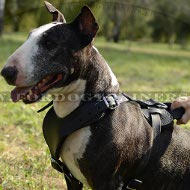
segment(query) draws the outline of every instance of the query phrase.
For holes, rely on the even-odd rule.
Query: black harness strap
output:
[[[45,106],[36,112],[38,113],[42,112],[48,108],[53,105],[53,101],[52,101]]]
[[[184,110],[185,109],[181,108],[176,111],[172,111],[173,117],[166,110],[170,105],[169,103],[168,105],[161,103],[157,102],[153,100],[144,101],[135,100],[125,94],[118,95],[114,94],[109,95],[105,96],[100,100],[95,99],[91,101],[85,102],[70,114],[64,118],[59,118],[54,111],[53,107],[49,110],[44,119],[43,124],[43,131],[44,137],[49,148],[51,155],[51,161],[52,167],[60,172],[65,174],[66,179],[70,182],[71,186],[76,183],[80,190],[82,185],[74,176],[73,176],[65,164],[59,160],[62,145],[66,137],[70,134],[77,130],[96,122],[102,118],[106,114],[108,110],[113,110],[117,108],[122,103],[131,101],[136,102],[140,105],[145,116],[153,128],[154,134],[154,139],[158,139],[161,132],[161,126],[167,126],[172,123],[175,118],[179,119],[184,114]],[[127,186],[127,189],[135,189],[134,186],[138,186],[143,182],[134,178]],[[40,110],[41,111],[52,105],[52,102]]]

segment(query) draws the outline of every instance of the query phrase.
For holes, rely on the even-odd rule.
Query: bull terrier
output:
[[[160,135],[158,144],[155,148],[153,141],[153,129],[145,118],[138,104],[133,102],[129,103],[121,104],[118,108],[109,112],[97,122],[93,123],[78,130],[69,135],[62,145],[60,155],[63,162],[68,168],[74,177],[83,184],[95,190],[113,190],[134,189],[126,186],[132,179],[136,177],[144,182],[136,189],[143,190],[190,190],[190,132],[174,125],[169,128],[164,130]],[[44,94],[51,93],[57,93],[67,95],[72,94],[89,94],[92,96],[99,94],[118,94],[120,90],[118,81],[107,63],[96,48],[93,45],[93,40],[98,30],[98,25],[90,9],[86,6],[83,7],[80,13],[73,22],[67,23],[62,13],[50,4],[46,2],[49,11],[53,16],[53,22],[49,23],[31,31],[27,39],[22,46],[17,49],[9,58],[1,73],[9,85],[17,86],[11,93],[11,97],[14,103],[21,100],[26,104],[36,102],[42,98]],[[74,101],[53,101],[53,108],[58,118],[65,118],[81,105],[83,100],[80,98]],[[72,188],[75,190],[82,189],[81,185],[80,187]]]

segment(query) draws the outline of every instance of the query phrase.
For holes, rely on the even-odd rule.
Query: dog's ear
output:
[[[94,16],[93,15],[93,14],[88,6],[84,6],[81,11],[81,12],[78,16],[74,21],[75,27],[76,25],[81,35],[85,37],[90,43],[92,40],[95,36],[99,28],[99,27],[96,21]]]
[[[62,13],[56,9],[53,5],[46,1],[44,1],[44,3],[47,9],[53,16],[53,20],[51,21],[55,22],[54,21],[66,23],[66,21]]]

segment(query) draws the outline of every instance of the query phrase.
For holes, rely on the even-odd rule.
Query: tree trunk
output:
[[[120,34],[121,27],[122,23],[123,15],[121,10],[120,12],[120,8],[118,4],[116,4],[114,5],[113,20],[114,26],[112,32],[112,37],[114,42],[117,43],[119,42]]]
[[[119,42],[120,32],[120,26],[119,26],[116,24],[113,29],[113,40],[116,44],[117,43]]]
[[[5,0],[0,0],[0,36],[2,34],[3,28],[3,22],[4,12],[5,4]]]

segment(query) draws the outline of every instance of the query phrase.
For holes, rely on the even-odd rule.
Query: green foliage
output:
[[[99,35],[103,35],[108,40],[112,40],[116,42],[127,39],[131,40],[148,39],[159,42],[164,42],[172,44],[176,41],[184,47],[186,47],[190,34],[190,24],[189,20],[190,12],[190,0],[162,0],[158,1],[150,0],[121,0],[103,1],[85,0],[81,1],[61,0],[48,0],[64,13],[65,17],[68,22],[72,21],[79,13],[83,5],[87,5],[91,7],[97,19],[100,26]],[[51,22],[51,15],[48,13],[43,4],[43,0],[29,0],[25,1],[13,0],[7,0],[5,8],[5,31],[28,31],[29,27],[31,29],[38,26]]]
[[[45,190],[54,189],[52,190],[64,189],[65,186],[63,182],[62,175],[52,169],[50,165],[49,156],[49,152],[45,143],[42,133],[41,125],[45,112],[38,114],[35,112],[48,102],[43,102],[30,105],[25,105],[22,103],[13,104],[10,100],[10,92],[13,87],[7,85],[1,76],[0,93],[0,105],[2,111],[0,115],[0,180],[1,184],[0,188],[5,190],[12,189],[18,190],[23,189],[28,190],[32,189],[39,190]],[[146,44],[126,41],[118,44],[107,42],[101,38],[95,40],[95,44],[106,59],[115,73],[121,85],[122,90],[128,93],[136,92],[137,94],[142,93],[153,95],[152,92],[177,91],[177,93],[170,92],[171,97],[165,96],[157,98],[163,101],[170,100],[170,101],[184,93],[188,93],[190,76],[189,74],[190,66],[190,57],[189,50],[181,50],[177,44],[170,50],[166,44]],[[0,39],[0,63],[1,69],[8,57],[28,36],[20,33],[13,34],[5,35]]]
[[[176,15],[178,14],[176,11],[176,1],[174,1],[170,2],[169,0],[165,1],[161,0],[163,1],[160,1],[156,2],[155,7],[156,11],[158,11],[158,13],[153,15],[155,16],[154,17],[151,23],[154,29],[152,35],[153,39],[156,41],[169,42],[170,38],[174,32],[175,30],[175,24]],[[169,6],[165,6],[168,5],[169,3]],[[172,16],[171,14],[172,12]]]
[[[189,14],[190,2],[187,0],[181,0],[183,1],[177,0],[172,0],[174,1],[166,0],[160,0],[162,1],[157,1],[155,4],[155,9],[157,12],[157,14],[154,14],[154,16],[151,22],[151,27],[152,25],[153,31],[152,36],[154,41],[160,41],[169,43],[173,43],[175,40],[181,44],[183,47],[185,44],[185,40],[187,44],[187,41],[190,34],[190,24],[189,20],[190,12]]]

